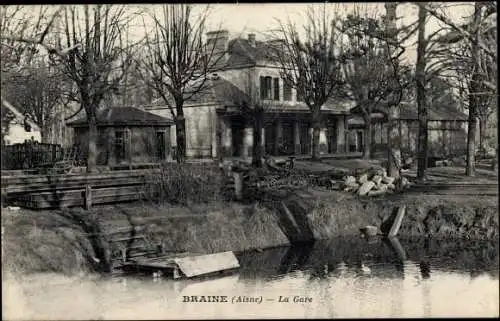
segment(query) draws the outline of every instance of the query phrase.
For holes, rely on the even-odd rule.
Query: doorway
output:
[[[300,134],[301,150],[301,154],[303,155],[307,155],[311,153],[311,144],[312,138],[309,131],[309,123],[305,122],[301,122],[300,127]]]
[[[166,157],[166,152],[165,135],[165,131],[157,131],[156,134],[156,156],[158,160],[164,160]]]
[[[244,155],[241,155],[241,151],[243,146],[244,128],[244,122],[242,118],[240,117],[234,117],[231,119],[232,149],[232,156],[235,157],[239,157]]]
[[[332,120],[327,123],[327,141],[328,147],[327,151],[330,155],[331,154],[337,153],[338,148],[337,147],[337,121],[333,120]]]

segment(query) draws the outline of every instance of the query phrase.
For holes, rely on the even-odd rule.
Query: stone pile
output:
[[[385,169],[379,169],[357,175],[357,177],[353,176],[347,176],[344,180],[344,191],[358,194],[360,196],[377,196],[404,190],[410,187],[410,183],[407,178],[403,177],[396,180],[395,178],[387,175]]]

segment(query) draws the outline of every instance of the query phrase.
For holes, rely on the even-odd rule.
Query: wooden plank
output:
[[[76,198],[84,198],[85,192],[83,189],[75,189],[73,190],[60,190],[41,192],[29,193],[21,195],[16,199],[25,199],[29,198],[34,199],[41,199],[62,200]],[[95,195],[96,198],[108,196],[122,195],[124,194],[141,193],[142,191],[141,186],[121,186],[117,187],[113,187],[99,188],[94,189]]]
[[[123,186],[141,186],[148,182],[140,180],[126,179],[122,179],[120,180],[105,180],[97,183],[83,184],[78,183],[74,184],[73,183],[53,184],[26,185],[24,186],[15,186],[5,187],[5,191],[9,194],[31,193],[34,192],[52,192],[55,190],[67,190],[84,189],[88,185],[95,189],[96,188],[114,187]]]
[[[60,201],[56,200],[40,199],[32,200],[28,199],[22,200],[17,200],[16,202],[18,206],[34,209],[46,209],[62,207],[83,206],[84,202],[83,196],[78,198],[73,198],[67,199]],[[102,196],[95,196],[93,200],[93,204],[101,204],[119,202],[140,200],[141,196],[136,193],[131,193],[129,194],[118,195]]]
[[[406,207],[405,205],[398,207],[398,211],[396,217],[390,230],[388,234],[388,237],[393,237],[397,236],[398,233],[403,219],[406,211]]]
[[[110,180],[139,179],[143,179],[147,176],[144,174],[133,174],[125,176],[117,176],[95,177],[83,177],[47,176],[43,178],[38,177],[26,178],[21,180],[17,179],[2,179],[2,184],[15,186],[20,185],[55,184],[63,184],[65,183],[74,184],[78,183],[83,184],[87,184],[98,183],[103,181]]]
[[[404,249],[400,243],[397,237],[390,237],[388,238],[394,250],[397,254],[401,262],[403,262],[407,260],[407,256]]]
[[[72,174],[50,175],[24,175],[6,176],[2,176],[2,184],[22,184],[27,182],[38,183],[44,183],[52,181],[59,181],[57,182],[69,181],[82,180],[86,182],[92,179],[105,179],[123,177],[127,177],[142,176],[156,172],[158,170],[129,170],[125,171],[114,171],[105,173],[87,174],[76,173]]]

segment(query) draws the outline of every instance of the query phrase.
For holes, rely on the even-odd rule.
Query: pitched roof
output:
[[[240,38],[236,38],[228,41],[228,59],[226,68],[230,69],[232,68],[239,67],[245,65],[255,65],[257,62],[265,60],[270,60],[272,56],[272,42],[256,41],[253,46],[248,39]]]
[[[40,130],[39,126],[35,123],[22,114],[21,112],[6,100],[5,101],[2,97],[1,102],[2,100],[2,106],[6,108],[14,115],[16,123],[22,124],[25,121],[31,126],[33,130]]]
[[[467,121],[468,116],[453,106],[448,104],[437,104],[428,106],[428,121]],[[400,108],[400,114],[399,119],[410,120],[418,120],[418,109],[416,103],[401,102],[399,106]],[[360,110],[358,106],[351,109],[351,114],[359,114]],[[384,113],[386,112],[383,107],[374,108],[373,112],[379,112]]]
[[[233,105],[237,103],[237,101],[244,101],[249,99],[246,93],[231,82],[224,78],[219,76],[213,76],[208,79],[205,85],[203,90],[186,100],[186,105],[192,104],[213,103],[219,103],[225,105]]]
[[[110,107],[102,109],[97,112],[97,124],[101,126],[117,126],[121,125],[136,126],[166,126],[174,123],[170,120],[152,113],[132,107]],[[82,117],[70,122],[66,125],[74,127],[87,126],[88,123],[86,117]]]
[[[455,107],[445,104],[441,104],[439,105],[433,105],[428,107],[428,120],[433,121],[467,121],[468,117],[466,114],[460,111]],[[400,110],[400,119],[413,120],[418,120],[418,109],[416,105],[417,104],[403,103],[402,102]]]

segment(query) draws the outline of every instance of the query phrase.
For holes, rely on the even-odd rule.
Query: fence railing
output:
[[[25,142],[25,143],[10,145],[2,147],[2,169],[7,170],[14,170],[34,168],[38,167],[42,164],[58,161],[63,158],[63,146],[56,144],[50,144],[34,142]]]

